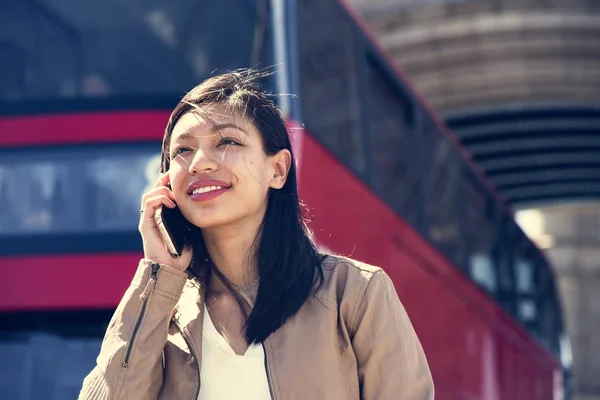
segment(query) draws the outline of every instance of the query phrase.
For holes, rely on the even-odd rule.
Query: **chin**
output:
[[[245,203],[233,205],[230,203],[214,203],[201,205],[195,204],[185,204],[181,210],[187,220],[195,226],[201,229],[210,229],[235,225],[239,223],[248,222],[252,223],[258,219],[264,218],[264,210],[256,209],[249,204]]]
[[[222,220],[221,218],[217,218],[213,215],[214,216],[201,216],[195,215],[188,219],[189,222],[195,226],[202,229],[211,228],[221,225],[228,222]]]
[[[194,210],[188,218],[186,215],[186,219],[195,226],[202,229],[207,229],[227,225],[234,222],[234,218],[231,218],[231,216],[219,215],[221,213],[213,212],[206,212],[202,211]]]

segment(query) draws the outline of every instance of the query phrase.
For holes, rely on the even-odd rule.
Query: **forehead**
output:
[[[213,135],[211,134],[219,135],[219,130],[228,129],[235,131],[240,134],[246,133],[249,137],[258,136],[259,134],[254,125],[248,118],[240,116],[236,113],[225,110],[224,107],[215,107],[207,111],[202,110],[199,112],[195,110],[190,111],[181,116],[174,127],[171,138],[171,142],[181,137]],[[241,129],[234,128],[238,127]]]

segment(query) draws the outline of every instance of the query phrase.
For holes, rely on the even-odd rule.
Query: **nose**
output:
[[[218,164],[214,156],[210,152],[200,148],[198,148],[195,153],[191,162],[188,170],[190,174],[197,174],[203,172],[214,171],[218,168]]]

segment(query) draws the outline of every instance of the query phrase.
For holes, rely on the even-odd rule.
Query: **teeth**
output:
[[[216,190],[221,189],[223,189],[223,187],[219,186],[209,186],[211,187],[206,187],[198,188],[193,190],[192,194],[196,194],[205,193]]]

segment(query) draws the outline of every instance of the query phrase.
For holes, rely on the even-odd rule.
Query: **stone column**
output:
[[[541,247],[546,247],[545,252],[555,271],[563,309],[567,333],[570,339],[573,360],[571,388],[574,400],[600,400],[600,205],[590,204],[549,207],[537,209],[538,224],[541,220],[542,226],[533,227],[531,215],[527,218],[518,218],[522,226],[534,241],[538,241]]]

